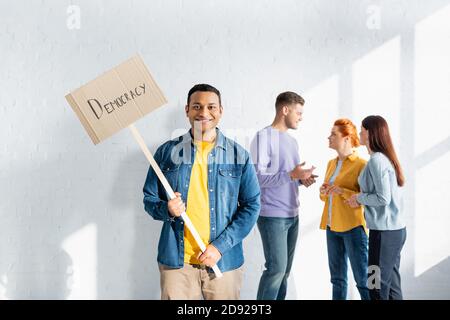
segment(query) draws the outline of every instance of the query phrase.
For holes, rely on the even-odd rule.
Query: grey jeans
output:
[[[396,230],[381,231],[377,230],[370,230],[369,237],[369,268],[372,266],[379,266],[379,288],[371,288],[369,285],[371,300],[401,300],[403,299],[401,287],[400,265],[401,251],[406,240],[406,228]],[[369,278],[371,275],[369,271]]]

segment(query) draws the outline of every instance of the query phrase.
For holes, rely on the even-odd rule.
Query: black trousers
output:
[[[401,251],[406,240],[406,228],[398,230],[381,231],[377,230],[370,230],[369,237],[369,255],[368,259],[369,265],[369,291],[372,300],[403,300],[401,287],[400,266],[400,261]],[[371,282],[375,276],[377,277],[377,281]]]

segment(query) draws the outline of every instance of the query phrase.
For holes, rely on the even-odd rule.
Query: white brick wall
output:
[[[129,133],[125,131],[94,147],[64,98],[66,93],[139,51],[169,100],[168,105],[136,123],[152,151],[177,130],[189,127],[183,111],[187,92],[194,83],[209,82],[222,90],[225,112],[221,125],[224,130],[256,130],[269,124],[273,116],[273,102],[279,92],[292,89],[307,97],[305,119],[300,130],[292,133],[299,141],[302,159],[317,166],[322,179],[327,160],[334,155],[327,147],[326,140],[332,121],[341,116],[351,117],[358,125],[366,114],[381,113],[390,121],[409,182],[406,190],[409,221],[409,236],[402,266],[406,298],[450,298],[448,251],[450,240],[447,232],[449,205],[441,200],[446,196],[441,190],[450,182],[449,172],[441,169],[449,160],[448,104],[450,79],[448,62],[450,26],[448,19],[450,1],[286,1],[86,1],[15,1],[1,0],[0,8],[0,298],[80,298],[93,299],[120,298],[159,299],[159,284],[156,257],[160,223],[152,220],[143,210],[141,191],[148,165]],[[322,208],[318,198],[318,185],[301,192],[302,207],[300,236],[288,294],[289,299],[329,299],[330,290],[324,233],[317,228]],[[242,298],[254,300],[264,261],[259,233],[255,228],[245,242],[247,263]],[[71,4],[80,8],[80,29],[73,29],[67,9]],[[350,288],[351,296],[357,298],[357,290]],[[432,224],[427,217],[432,212]]]

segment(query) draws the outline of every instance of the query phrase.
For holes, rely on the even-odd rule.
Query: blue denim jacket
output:
[[[402,188],[398,186],[395,169],[389,159],[382,152],[374,152],[371,156],[366,166],[361,172],[358,179],[361,191],[357,198],[358,202],[365,206],[365,217],[368,229],[373,230],[399,230],[406,226],[404,218]]]
[[[260,208],[260,190],[255,170],[248,152],[234,141],[227,138],[217,129],[216,143],[208,157],[208,183],[210,211],[210,242],[223,254],[217,265],[223,273],[240,267],[244,262],[242,242],[254,226],[258,217]],[[164,265],[175,268],[182,268],[184,264],[184,223],[181,218],[173,218],[168,214],[167,195],[153,170],[150,166],[144,188],[144,208],[156,220],[160,220],[164,222],[159,240],[157,261]],[[196,146],[192,143],[192,137],[190,131],[184,135],[165,143],[158,148],[154,156],[162,171],[175,192],[181,192],[183,200],[186,204],[192,166],[195,159]]]

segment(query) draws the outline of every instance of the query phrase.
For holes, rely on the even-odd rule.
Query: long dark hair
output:
[[[405,178],[399,161],[394,148],[391,138],[388,125],[386,121],[383,117],[376,115],[372,115],[367,117],[362,121],[362,125],[368,132],[369,146],[372,152],[380,152],[384,154],[391,162],[395,170],[396,174],[397,183],[399,186],[403,186],[405,182]]]

